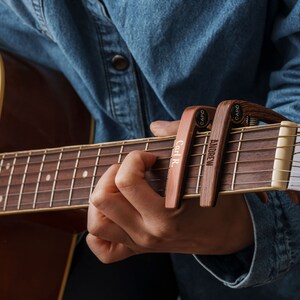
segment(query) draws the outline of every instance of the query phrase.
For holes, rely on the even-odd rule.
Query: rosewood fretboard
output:
[[[135,150],[142,150],[150,152],[157,156],[157,161],[151,170],[147,172],[146,179],[155,190],[163,196],[165,188],[172,149],[175,137],[166,137],[164,138],[152,138],[100,144],[76,146],[41,150],[6,153],[0,154],[0,212],[5,213],[13,213],[43,209],[65,209],[88,205],[88,199],[100,177],[110,165],[121,163],[129,152]],[[223,164],[221,190],[222,193],[231,193],[245,191],[255,191],[272,189],[271,185],[274,166],[275,153],[278,146],[278,139],[280,124],[266,126],[237,128],[231,131],[226,150],[225,159]],[[209,132],[202,132],[195,137],[186,168],[185,184],[183,194],[183,198],[195,197],[199,196],[201,180],[209,136]],[[294,143],[289,146],[294,148]]]

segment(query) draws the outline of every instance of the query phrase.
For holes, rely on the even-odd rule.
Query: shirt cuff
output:
[[[274,281],[290,270],[292,266],[299,262],[300,258],[300,205],[296,205],[291,202],[287,194],[283,192],[268,192],[269,203],[263,204],[257,195],[252,193],[245,196],[252,220],[254,229],[254,245],[246,249],[230,255],[222,255],[218,256],[214,255],[194,255],[197,261],[208,271],[225,285],[232,288],[241,288],[262,285]]]

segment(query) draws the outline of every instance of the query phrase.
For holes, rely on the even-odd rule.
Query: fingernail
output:
[[[151,128],[154,129],[159,129],[163,127],[167,127],[169,124],[169,122],[167,121],[162,121],[158,120],[160,121],[155,121],[151,123]]]

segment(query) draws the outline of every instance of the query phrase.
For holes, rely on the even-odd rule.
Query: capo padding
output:
[[[220,103],[217,108],[213,122],[204,165],[203,177],[201,181],[200,198],[200,207],[210,207],[215,206],[219,190],[220,176],[223,162],[223,158],[227,141],[228,135],[232,126],[237,124],[248,125],[250,117],[254,117],[262,121],[269,123],[278,123],[286,119],[279,114],[271,110],[257,104],[239,100],[227,100]]]
[[[165,206],[167,208],[177,208],[180,203],[181,193],[187,159],[190,150],[190,146],[194,135],[197,130],[205,129],[209,125],[213,119],[216,108],[205,106],[194,106],[192,107],[188,107],[184,112],[182,116],[176,137],[173,148],[169,167],[168,176],[166,187]]]

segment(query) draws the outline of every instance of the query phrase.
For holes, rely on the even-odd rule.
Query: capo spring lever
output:
[[[219,190],[221,169],[222,171],[223,158],[229,131],[235,125],[249,125],[249,121],[253,116],[259,120],[269,123],[276,123],[287,119],[271,110],[257,104],[241,100],[227,100],[220,103],[217,108],[215,114],[208,144],[208,148],[205,159],[203,176],[201,181],[200,198],[200,207],[210,207],[215,206]]]

